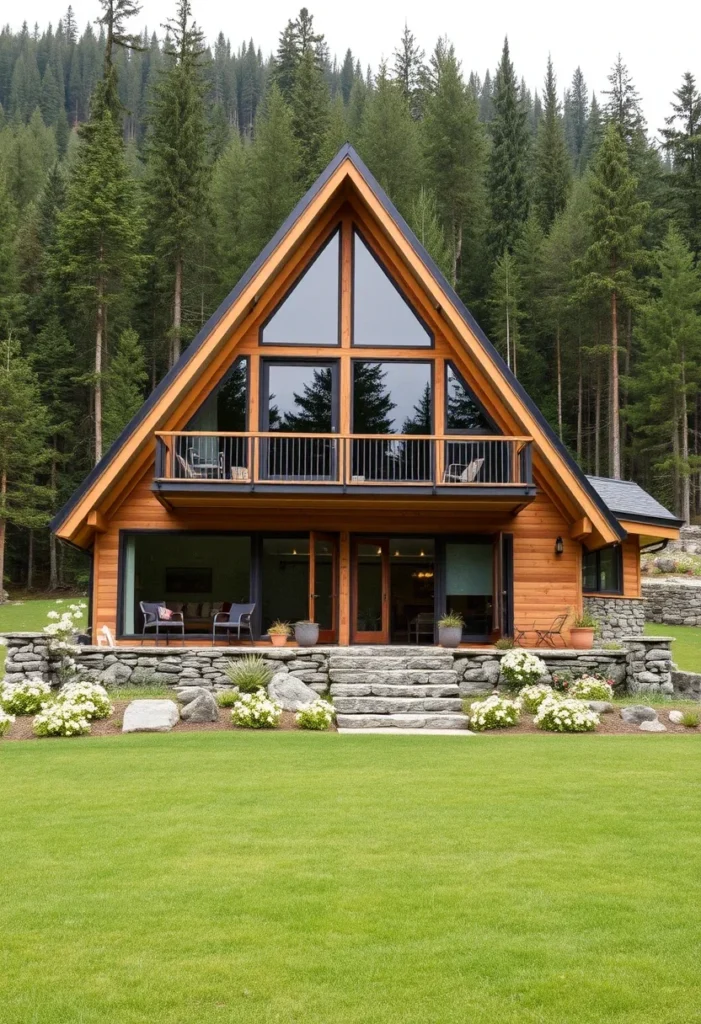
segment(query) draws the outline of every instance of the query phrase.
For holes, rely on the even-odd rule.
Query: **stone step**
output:
[[[431,670],[452,670],[454,663],[452,655],[429,655],[419,656],[415,654],[410,656],[378,655],[370,657],[348,655],[344,652],[329,656],[329,668],[344,670],[369,670],[373,671],[406,669]]]
[[[408,714],[397,713],[384,715],[372,714],[338,714],[337,719],[337,726],[341,732],[345,729],[360,730],[377,730],[412,729],[445,731],[450,730],[468,730],[468,717],[461,714],[418,713]]]
[[[336,696],[333,701],[337,714],[368,714],[372,715],[385,714],[389,715],[415,712],[424,713],[445,713],[462,711],[462,702],[460,698],[410,698],[371,696],[353,697]]]
[[[330,687],[331,696],[350,697],[381,696],[386,697],[457,697],[461,694],[458,684],[420,685],[422,684],[404,685],[377,683],[333,683]]]
[[[414,736],[419,735],[442,736],[471,737],[478,734],[468,729],[463,729],[411,728],[404,726],[398,728],[338,728],[338,733],[342,735],[380,735],[403,736]]]
[[[329,678],[331,683],[352,684],[418,685],[455,685],[458,681],[458,674],[453,670],[428,670],[406,669],[402,668],[390,670],[360,670],[344,668],[345,669],[330,669]]]

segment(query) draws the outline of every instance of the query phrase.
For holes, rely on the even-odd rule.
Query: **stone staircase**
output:
[[[337,725],[340,730],[370,730],[391,729],[435,731],[467,730],[468,723],[462,709],[458,677],[452,652],[432,649],[426,651],[416,647],[360,648],[335,649],[329,656],[330,691],[337,714]]]

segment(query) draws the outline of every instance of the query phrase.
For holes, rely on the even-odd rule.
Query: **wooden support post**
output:
[[[338,639],[341,646],[348,645],[350,641],[350,626],[351,585],[350,576],[351,567],[350,560],[350,533],[344,530],[340,533],[339,544],[339,571],[338,590],[339,608]]]

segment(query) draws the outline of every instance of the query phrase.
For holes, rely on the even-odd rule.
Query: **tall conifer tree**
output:
[[[567,151],[556,86],[556,81],[550,56],[548,60],[544,94],[544,114],[539,126],[536,144],[534,196],[536,210],[543,230],[547,233],[556,216],[565,208],[571,180],[571,167],[569,155]]]
[[[490,237],[492,250],[498,257],[513,247],[528,213],[528,175],[529,137],[526,112],[524,108],[509,51],[508,39],[505,40],[500,64],[497,71],[493,101],[494,115],[490,125],[492,140],[492,146],[489,158],[488,187],[491,222]]]

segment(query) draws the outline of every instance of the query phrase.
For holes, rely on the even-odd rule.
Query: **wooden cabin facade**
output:
[[[323,641],[333,643],[434,642],[435,621],[447,610],[460,611],[465,621],[464,641],[483,643],[525,629],[527,640],[561,613],[578,614],[585,594],[640,597],[639,546],[677,536],[678,521],[634,484],[618,502],[606,482],[586,479],[353,150],[347,145],[339,153],[52,525],[58,537],[92,552],[91,626],[94,634],[105,625],[122,644],[142,638],[141,602],[163,602],[184,615],[187,638],[195,644],[211,638],[213,614],[232,603],[254,602],[253,635],[261,639],[274,619],[318,621]]]

